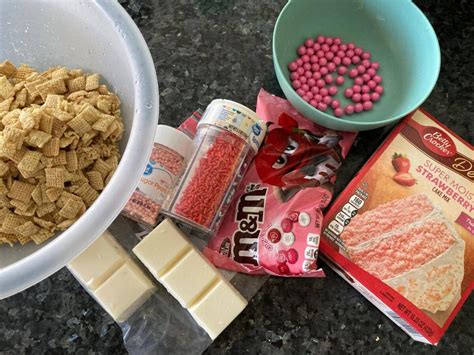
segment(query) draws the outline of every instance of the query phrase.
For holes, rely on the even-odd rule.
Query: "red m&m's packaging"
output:
[[[355,133],[333,131],[320,126],[302,116],[284,99],[272,95],[261,89],[257,102],[257,114],[266,122],[268,130],[264,142],[235,193],[229,209],[218,232],[210,240],[203,252],[216,266],[236,271],[253,274],[262,274],[267,273],[283,276],[296,276],[319,277],[324,275],[323,271],[316,266],[323,215],[322,211],[330,202],[337,172],[355,138]]]

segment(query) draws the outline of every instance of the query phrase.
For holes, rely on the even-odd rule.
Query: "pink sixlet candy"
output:
[[[374,93],[371,93],[371,100],[374,102],[378,101],[380,99],[380,95],[376,92],[372,92]]]
[[[295,211],[293,211],[289,213],[287,217],[290,221],[294,223],[298,222],[299,212]]]
[[[303,63],[306,63],[310,61],[310,56],[306,54],[301,57],[301,58],[303,61]]]
[[[312,106],[316,108],[317,106],[317,101],[313,99],[311,100],[310,100],[309,104]]]
[[[364,82],[368,82],[371,78],[370,75],[369,75],[366,73],[362,75],[362,78]]]
[[[370,68],[365,72],[371,77],[374,77],[372,76],[376,75],[376,70],[372,68]]]
[[[327,68],[329,72],[334,72],[336,68],[336,64],[334,62],[330,62],[327,64]],[[334,59],[336,59],[335,57]]]
[[[304,76],[300,76],[300,78],[298,80],[303,84],[307,82],[307,78],[303,75]]]
[[[321,70],[319,71],[321,75],[327,75],[329,73],[329,69],[327,67],[323,67],[319,69]]]
[[[354,113],[354,109],[355,110],[353,105],[347,105],[344,110],[345,114],[350,115],[352,115]]]
[[[373,89],[378,85],[374,82],[376,81],[370,80],[367,82],[367,86],[371,89]]]
[[[312,78],[313,74],[311,70],[307,70],[304,75],[307,79],[308,79]]]
[[[301,82],[299,80],[296,80],[292,81],[292,87],[295,89],[299,89],[301,86]]]
[[[360,63],[361,60],[359,56],[355,55],[354,55],[351,60],[352,62],[352,64],[356,65]]]
[[[309,63],[304,63],[303,65],[303,69],[306,70],[310,70],[311,68],[311,64]]]
[[[365,101],[363,104],[363,109],[366,111],[368,111],[372,109],[373,105],[374,104],[370,101]]]
[[[319,92],[319,88],[317,86],[313,86],[312,88],[311,86],[311,92],[313,92],[313,94],[318,94]]]
[[[372,68],[376,70],[379,68],[380,64],[379,62],[375,61],[371,63],[371,68]]]
[[[357,102],[356,103],[361,101],[361,95],[358,93],[354,93],[352,97],[353,102]]]
[[[370,95],[371,94],[365,93],[361,95],[361,98],[363,102],[369,101],[371,100]]]
[[[330,52],[325,53],[325,58],[328,60],[332,60],[334,57],[334,53],[329,51]]]
[[[323,88],[320,89],[320,93],[324,98],[324,96],[328,96],[328,93],[329,95],[328,89],[327,89],[323,87]]]
[[[357,69],[354,68],[350,70],[349,73],[349,77],[354,78],[358,75],[358,73]]]
[[[296,263],[298,259],[298,255],[297,251],[293,248],[292,248],[287,251],[287,257],[288,263],[293,264],[295,264]]]
[[[371,67],[371,63],[370,60],[366,59],[362,60],[361,64],[368,69]]]
[[[318,63],[322,66],[325,66],[327,63],[327,59],[325,58],[320,58]]]
[[[334,99],[331,104],[331,107],[334,109],[338,108],[339,106],[340,108],[340,101],[336,99]]]
[[[302,45],[303,46],[299,46],[297,50],[297,53],[300,55],[302,55],[306,54],[306,50],[307,51],[306,47]]]
[[[319,88],[323,88],[325,85],[325,81],[322,79],[318,79],[316,83],[316,84]]]
[[[350,98],[352,97],[354,93],[352,89],[350,88],[348,88],[344,90],[344,95],[346,98]]]
[[[357,69],[359,73],[360,74],[364,74],[366,70],[366,69],[363,65],[359,65],[358,67],[357,65]]]
[[[372,54],[368,51],[367,51],[363,53],[362,53],[361,57],[363,58],[361,59],[370,59],[371,55]]]
[[[329,96],[324,96],[323,99],[323,103],[327,104],[325,105],[330,105],[332,101],[332,98]]]
[[[317,107],[318,109],[319,110],[325,112],[327,109],[327,105],[322,102],[319,102]]]
[[[353,50],[351,49],[350,49],[346,51],[346,55],[347,57],[352,58],[355,54]]]
[[[288,69],[293,72],[296,70],[297,70],[298,66],[298,64],[294,61],[292,62],[290,62],[288,66]]]
[[[333,43],[333,38],[331,37],[326,37],[326,39],[325,43],[329,44],[327,45],[332,45]]]
[[[324,52],[329,52],[330,50],[330,49],[329,45],[325,44],[323,44],[322,43],[321,48]]]
[[[308,98],[313,99],[314,94],[310,91],[307,91],[305,94]]]
[[[336,79],[336,84],[338,85],[342,85],[344,82],[344,77],[342,76],[338,76]]]
[[[303,67],[301,66],[297,68],[296,72],[300,75],[304,75],[305,71]]]
[[[316,65],[319,61],[319,57],[315,54],[314,54],[310,56],[310,63],[314,65],[316,62]]]
[[[342,58],[342,64],[347,67],[347,66],[351,65],[352,61],[351,62],[351,58],[350,58],[346,56],[347,57]]]
[[[329,95],[333,96],[337,94],[338,90],[336,86],[330,86],[328,90]]]
[[[335,37],[334,40],[334,44],[339,45],[343,42],[342,41],[341,38],[337,37]]]
[[[320,44],[316,42],[313,46],[314,51],[316,51],[320,50],[321,45]]]
[[[311,46],[309,49],[308,47],[306,54],[308,54],[310,56],[314,55],[315,52],[313,48]]]
[[[344,110],[340,108],[336,108],[334,111],[335,116],[338,117],[342,117],[344,114]]]
[[[290,75],[290,78],[293,82],[293,80],[297,80],[298,79],[300,75],[296,72],[292,72]]]
[[[278,243],[280,241],[281,237],[281,232],[277,229],[273,228],[272,230],[271,228],[267,234],[267,238],[270,242],[274,243]]]
[[[296,64],[297,62],[298,66],[302,66],[303,62],[301,58],[297,58],[299,59],[296,59]]]
[[[317,37],[317,41],[320,45],[321,44],[325,43],[325,39],[326,39],[324,36],[320,35]]]
[[[384,91],[384,87],[380,85],[379,85],[375,87],[374,91],[380,95],[382,95]]]
[[[354,93],[360,93],[361,91],[361,86],[357,85],[353,85],[352,89]]]
[[[304,96],[305,95],[305,91],[303,89],[299,88],[298,90],[297,88],[297,92],[299,96]]]
[[[325,53],[322,49],[321,49],[317,51],[316,54],[319,58],[320,58],[324,57]]]
[[[313,78],[317,80],[321,78],[321,73],[319,71],[315,71],[314,73],[313,71]]]
[[[354,49],[354,53],[358,56],[360,56],[363,52],[364,51],[360,48],[358,47]]]
[[[363,111],[363,107],[362,103],[358,103],[354,105],[354,111],[358,113],[362,111]]]
[[[331,84],[333,82],[333,78],[332,75],[328,74],[324,77],[324,79],[327,84]]]
[[[333,44],[330,48],[331,52],[333,52],[335,55],[339,50],[339,46],[337,44]]]
[[[363,85],[364,81],[363,81],[362,77],[358,77],[354,79],[354,84],[359,85]]]
[[[343,66],[340,66],[337,70],[338,74],[340,75],[344,75],[347,71],[347,67]]]
[[[314,44],[314,40],[311,38],[307,38],[304,44],[305,44],[306,47],[312,47]]]
[[[286,233],[291,232],[291,231],[293,227],[292,221],[288,218],[283,218],[285,219],[282,219],[280,224],[281,224],[282,231]]]
[[[364,85],[361,87],[361,91],[362,93],[366,93],[370,92],[370,89],[368,85]]]
[[[347,44],[341,43],[340,46],[340,50],[344,51],[344,52],[348,49]]]
[[[340,57],[334,57],[332,61],[336,66],[341,64],[342,61]]]
[[[323,98],[321,94],[317,94],[314,96],[314,100],[317,102],[318,102],[322,101],[322,97]]]
[[[307,83],[310,88],[314,87],[316,84],[316,80],[313,78],[309,78],[311,79],[308,79]]]
[[[318,59],[317,58],[316,62],[315,62],[311,65],[311,69],[313,72],[318,71],[320,67],[318,63],[317,64]]]
[[[341,59],[345,57],[345,51],[340,50],[336,53],[337,57],[341,58]]]
[[[382,80],[381,76],[379,75],[375,75],[372,79],[375,83],[379,84]]]

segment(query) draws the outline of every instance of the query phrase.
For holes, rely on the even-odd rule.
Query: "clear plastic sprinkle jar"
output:
[[[216,232],[232,200],[234,192],[263,141],[266,131],[266,125],[253,111],[238,103],[229,100],[217,99],[210,103],[197,127],[197,131],[194,141],[194,151],[187,168],[175,190],[174,194],[170,195],[163,209],[164,213],[205,232],[212,234]]]

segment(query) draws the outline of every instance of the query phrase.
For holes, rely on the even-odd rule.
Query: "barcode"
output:
[[[430,344],[420,333],[409,324],[395,312],[388,308],[389,307],[384,307],[383,312],[395,323],[404,331],[415,340]]]

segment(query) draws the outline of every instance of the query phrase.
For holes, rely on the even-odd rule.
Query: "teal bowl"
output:
[[[278,81],[287,98],[299,112],[319,124],[332,129],[350,131],[360,131],[374,129],[397,121],[421,105],[431,92],[438,78],[440,67],[440,49],[436,35],[430,23],[421,11],[409,0],[290,0],[280,13],[275,26],[273,36],[273,61]],[[296,49],[308,37],[314,38],[320,34],[325,36],[340,37],[345,42],[352,42],[373,54],[371,60],[380,61],[380,68],[377,72],[383,77],[384,92],[380,100],[375,103],[372,110],[338,118],[330,114],[332,110],[327,113],[318,110],[302,99],[292,87],[289,76],[288,63],[297,58]],[[346,75],[345,84],[340,87],[336,96],[344,107],[349,102],[343,95],[344,88],[352,85],[352,80]]]

